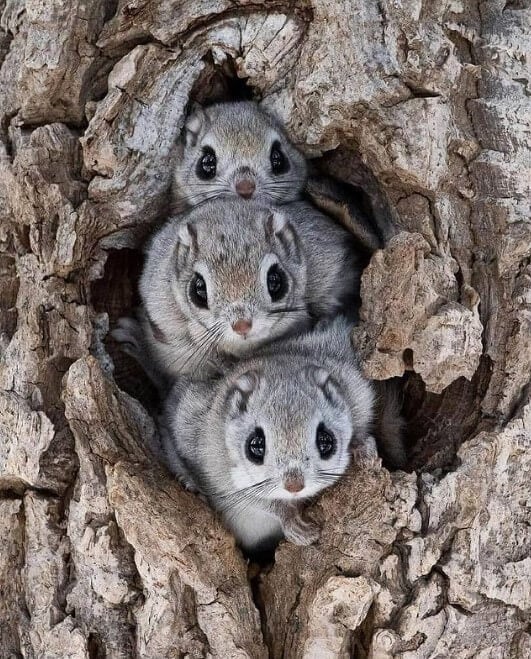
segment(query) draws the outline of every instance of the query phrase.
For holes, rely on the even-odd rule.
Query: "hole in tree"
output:
[[[90,659],[106,659],[107,655],[106,651],[105,646],[102,641],[98,634],[94,633],[90,633],[88,637],[87,643],[87,647],[88,655]]]
[[[403,354],[403,358],[404,366],[408,371],[412,371],[413,369],[413,351],[409,348],[404,350]]]
[[[203,58],[206,65],[193,87],[190,94],[190,103],[197,102],[203,105],[207,105],[218,102],[257,100],[257,94],[248,84],[246,79],[238,77],[236,65],[233,58],[228,56],[222,64],[215,64],[211,51]]]
[[[356,205],[364,216],[380,239],[382,245],[387,241],[396,225],[388,200],[379,182],[368,167],[364,163],[358,152],[354,149],[350,149],[344,146],[339,147],[324,154],[321,158],[311,161],[316,173],[330,176],[345,186],[345,192],[347,199]]]
[[[0,338],[7,343],[12,337],[16,329],[18,316],[16,307],[16,303],[19,287],[19,281],[17,276],[15,259],[7,254],[0,254]]]
[[[404,399],[403,412],[406,422],[406,435],[409,444],[411,467],[416,470],[427,471],[441,468],[448,469],[455,467],[457,451],[462,444],[480,431],[493,429],[493,419],[484,417],[481,412],[481,401],[485,395],[490,379],[491,364],[489,357],[483,357],[478,368],[470,381],[462,377],[451,383],[440,395],[428,392],[420,376],[412,371],[404,376]]]
[[[109,329],[113,330],[121,317],[133,315],[134,309],[140,305],[140,297],[138,291],[138,283],[142,272],[143,262],[143,256],[141,250],[127,249],[109,251],[102,278],[93,282],[91,289],[92,303],[96,313],[107,313],[109,318]],[[156,390],[136,361],[122,350],[120,345],[111,335],[110,330],[104,341],[105,347],[114,364],[114,377],[119,387],[139,400],[149,412],[154,413],[159,403]]]
[[[412,350],[405,350],[403,357],[408,372],[402,379],[403,404],[402,409],[406,424],[406,435],[411,469],[428,470],[439,468],[451,468],[455,462],[457,450],[462,443],[489,423],[481,417],[480,402],[488,384],[490,365],[487,359],[483,360],[471,382],[461,378],[452,384],[440,395],[427,392],[421,378],[411,370],[413,366]],[[393,232],[393,214],[390,204],[377,179],[365,165],[355,149],[341,146],[322,157],[311,161],[311,172],[317,176],[331,176],[337,183],[337,193],[352,206],[371,227],[381,246],[385,243]],[[110,250],[103,277],[92,284],[92,299],[96,312],[108,312],[110,328],[114,328],[119,317],[131,315],[132,311],[140,302],[137,286],[143,263],[140,243],[137,249]],[[235,63],[230,57],[221,65],[216,65],[211,55],[206,58],[206,66],[191,92],[190,101],[205,104],[222,101],[257,99],[257,94],[246,82],[237,76]],[[122,351],[109,333],[104,342],[115,366],[115,379],[120,387],[138,399],[149,411],[154,412],[160,402],[154,389],[137,363]],[[268,564],[274,556],[268,552],[263,556],[256,557],[260,564]],[[367,253],[365,263],[369,261],[371,253]]]
[[[107,22],[114,18],[118,8],[118,0],[107,0],[104,6],[104,22]]]

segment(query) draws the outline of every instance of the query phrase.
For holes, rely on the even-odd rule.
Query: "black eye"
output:
[[[269,269],[267,275],[267,285],[268,291],[273,302],[281,300],[286,294],[288,286],[285,273],[281,269],[278,264],[274,264]]]
[[[246,442],[246,455],[249,460],[256,464],[263,464],[265,452],[265,435],[261,427],[256,427],[255,429],[248,438]]]
[[[323,423],[320,423],[317,429],[316,436],[316,443],[321,459],[326,460],[333,456],[336,450],[336,440],[332,433],[328,431]]]
[[[203,180],[208,180],[214,178],[216,174],[217,160],[214,150],[209,147],[204,147],[203,154],[197,162],[196,173],[199,178]]]
[[[203,277],[199,273],[194,273],[190,283],[189,291],[191,300],[197,307],[204,308],[208,308],[208,302],[207,289],[205,281]]]
[[[283,174],[289,171],[290,167],[289,162],[287,158],[282,151],[281,146],[279,141],[275,141],[271,147],[270,158],[271,166],[273,174],[278,175]]]

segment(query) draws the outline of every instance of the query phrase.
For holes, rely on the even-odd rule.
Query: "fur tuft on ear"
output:
[[[322,391],[325,396],[332,404],[337,405],[342,398],[338,384],[329,372],[325,368],[311,364],[307,369],[308,374],[311,379]]]
[[[195,102],[190,113],[185,121],[184,128],[184,138],[186,145],[191,147],[196,145],[199,136],[206,125],[208,120],[207,115],[203,107]]]
[[[301,263],[301,251],[298,237],[296,232],[289,220],[288,216],[280,211],[276,210],[270,212],[265,221],[265,229],[266,235],[271,244],[279,244],[286,255],[297,262]]]
[[[232,385],[227,396],[227,406],[229,415],[233,418],[238,417],[246,411],[248,399],[258,385],[259,381],[258,373],[254,371],[250,371],[238,377],[236,381]]]
[[[195,226],[189,223],[185,223],[178,227],[177,236],[177,241],[175,251],[175,255],[177,263],[177,269],[180,270],[185,266],[187,261],[191,254],[197,253],[198,249],[197,234]]]

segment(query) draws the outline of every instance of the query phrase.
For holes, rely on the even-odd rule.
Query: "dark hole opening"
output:
[[[109,327],[111,331],[121,317],[132,315],[140,303],[138,284],[142,272],[143,262],[143,256],[141,250],[127,249],[109,251],[103,277],[92,284],[91,291],[92,304],[97,313],[107,312],[109,319]],[[136,361],[122,350],[120,344],[113,338],[109,332],[105,338],[105,347],[114,364],[114,377],[119,387],[139,400],[151,414],[155,413],[159,404],[158,396],[155,388],[145,375],[143,370]]]
[[[18,314],[16,306],[16,301],[19,288],[19,281],[16,270],[15,258],[1,253],[0,258],[0,336],[4,336],[7,343],[12,337],[16,330]]]
[[[105,647],[100,637],[95,633],[90,633],[88,637],[87,648],[90,659],[106,659],[107,655]]]
[[[258,93],[248,83],[247,79],[238,77],[236,65],[233,58],[228,56],[222,64],[216,64],[210,51],[204,59],[206,67],[194,85],[190,94],[190,104],[196,102],[206,105],[218,102],[231,101],[258,100]]]
[[[406,436],[409,444],[411,468],[420,471],[431,471],[438,468],[451,469],[455,467],[457,450],[467,440],[481,430],[490,430],[493,424],[492,420],[483,417],[481,411],[481,401],[485,394],[488,386],[491,367],[490,358],[483,357],[477,370],[470,381],[463,377],[456,380],[440,394],[428,392],[420,376],[412,371],[404,376],[404,398],[403,413],[406,420]]]

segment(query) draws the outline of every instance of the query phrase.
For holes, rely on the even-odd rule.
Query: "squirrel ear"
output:
[[[176,252],[177,268],[179,270],[185,266],[190,255],[197,252],[198,248],[197,239],[197,232],[195,226],[190,223],[185,223],[180,225],[177,232],[177,240],[175,252]]]
[[[280,211],[276,210],[270,212],[265,220],[265,227],[266,235],[271,244],[278,243],[284,252],[289,258],[294,260],[299,263],[301,262],[301,252],[298,237],[287,215]]]
[[[201,105],[197,103],[194,103],[192,110],[185,121],[184,128],[184,139],[187,146],[195,146],[195,145],[200,134],[207,121],[207,116],[205,111]]]
[[[259,382],[258,372],[250,371],[240,376],[233,384],[230,389],[227,398],[228,412],[232,418],[236,418],[246,411],[249,398],[252,393],[256,388]]]
[[[314,365],[310,365],[308,368],[308,373],[314,383],[320,388],[327,399],[327,400],[335,405],[342,399],[338,385],[328,370],[322,367]]]

